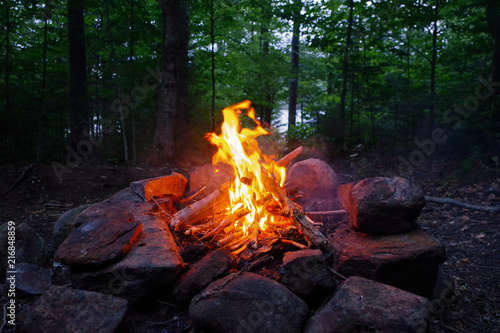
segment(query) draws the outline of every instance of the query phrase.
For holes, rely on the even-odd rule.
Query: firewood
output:
[[[171,219],[171,227],[177,228],[178,224],[189,224],[197,221],[212,213],[212,211],[218,211],[228,206],[229,202],[229,195],[228,191],[229,185],[230,184],[226,183],[206,197],[182,209],[173,215]]]
[[[238,231],[240,232],[234,232],[223,238],[216,243],[217,247],[225,246],[226,245],[233,241],[233,240],[241,237],[242,235],[243,237],[243,231]]]
[[[208,232],[202,237],[201,236],[200,241],[208,238],[214,236],[220,231],[231,224],[240,219],[251,212],[247,209],[240,209],[226,217],[216,228]]]
[[[202,231],[208,230],[208,229],[216,227],[217,225],[212,219],[211,221],[207,223],[201,224],[195,226],[191,226],[183,233],[186,235],[193,235],[198,233]]]
[[[298,156],[303,151],[303,147],[301,146],[297,148],[283,157],[275,163],[277,166],[281,166],[281,167],[285,166]]]
[[[255,223],[255,225],[253,229],[251,234],[251,238],[248,244],[249,247],[255,250],[256,249],[258,248],[258,239],[260,232],[260,227],[259,225]]]
[[[295,206],[292,201],[288,197],[283,189],[271,178],[265,173],[262,173],[261,178],[264,185],[266,189],[274,195],[280,203],[282,208],[281,214],[287,217],[292,215]]]

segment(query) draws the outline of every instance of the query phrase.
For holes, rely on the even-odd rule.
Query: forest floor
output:
[[[452,206],[427,203],[419,219],[420,225],[444,244],[447,252],[447,260],[441,267],[443,273],[454,281],[456,297],[450,298],[445,307],[441,306],[435,308],[430,332],[469,333],[500,332],[500,215],[470,210]],[[128,167],[112,165],[72,169],[63,175],[61,183],[50,165],[21,163],[16,165],[0,166],[0,224],[11,220],[17,223],[27,222],[50,244],[54,222],[66,211],[80,205],[102,201],[128,185],[131,181],[169,174],[173,170],[186,174],[191,170],[176,170],[171,167],[158,168],[146,167]],[[500,206],[500,171],[482,166],[474,167],[467,173],[455,174],[450,170],[459,169],[459,165],[428,162],[425,166],[406,177],[422,187],[427,195],[452,198],[464,202],[485,206]],[[374,176],[394,176],[398,173],[388,158],[374,154],[364,154],[333,165],[343,183]],[[19,179],[25,170],[24,176]]]

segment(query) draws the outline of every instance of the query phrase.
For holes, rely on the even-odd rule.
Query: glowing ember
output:
[[[250,101],[246,101],[223,109],[224,121],[221,128],[221,134],[210,133],[206,135],[210,142],[218,147],[218,151],[213,157],[213,165],[222,162],[231,165],[234,171],[235,178],[229,187],[230,203],[227,214],[235,214],[242,217],[234,222],[235,232],[241,232],[245,235],[266,230],[270,224],[275,223],[273,214],[267,209],[277,204],[277,198],[274,198],[272,193],[267,190],[263,178],[272,179],[282,187],[285,181],[286,173],[285,168],[277,166],[269,157],[261,153],[256,138],[262,135],[269,135],[270,133],[262,127],[256,117]],[[239,116],[246,109],[246,115],[256,123],[255,129],[241,128]]]

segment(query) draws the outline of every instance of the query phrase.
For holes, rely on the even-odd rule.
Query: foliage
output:
[[[438,149],[453,145],[460,146],[454,138],[466,132],[467,137],[473,137],[470,154],[476,158],[478,150],[491,159],[500,155],[500,111],[498,97],[492,95],[489,84],[495,37],[486,20],[488,1],[449,0],[361,0],[353,2],[353,17],[349,23],[349,0],[305,1],[301,12],[300,61],[298,102],[301,118],[288,134],[306,142],[320,137],[327,142],[330,152],[353,149],[360,144],[365,148],[389,150],[415,149],[415,141],[430,138],[434,129],[443,129],[450,137]],[[192,133],[200,136],[219,127],[222,108],[246,99],[252,100],[262,121],[270,117],[275,125],[287,103],[290,74],[290,47],[294,1],[248,0],[201,0],[190,3],[190,101]],[[86,0],[85,5],[85,28],[87,50],[89,123],[91,131],[93,156],[100,160],[115,159],[125,162],[145,160],[151,148],[155,126],[157,90],[161,52],[162,24],[161,11],[156,1]],[[22,160],[67,161],[69,132],[69,77],[66,2],[58,0],[32,1],[5,0],[0,11],[3,30],[0,40],[0,163]],[[345,114],[342,110],[341,96],[344,78],[346,82]],[[350,22],[353,29],[350,44],[345,44]],[[125,152],[137,150],[137,156],[126,161]],[[122,123],[117,105],[121,106],[125,117]]]

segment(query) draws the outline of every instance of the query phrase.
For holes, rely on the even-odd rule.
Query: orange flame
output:
[[[262,173],[266,173],[269,177],[274,178],[282,187],[285,181],[286,172],[284,167],[279,167],[267,156],[261,153],[256,138],[262,135],[269,135],[270,133],[262,127],[256,117],[250,101],[244,101],[238,104],[228,107],[223,110],[224,121],[221,128],[221,134],[210,133],[206,136],[210,142],[218,147],[218,151],[213,157],[212,161],[214,165],[221,162],[231,165],[234,171],[235,179],[230,186],[229,191],[231,207],[229,209],[229,213],[246,210],[251,212],[235,223],[235,227],[242,229],[245,235],[258,225],[261,230],[265,230],[268,224],[273,222],[273,216],[267,211],[264,202],[269,201],[270,194],[265,188],[262,181]],[[247,116],[254,121],[256,125],[255,129],[241,128],[239,116],[243,110],[247,110]]]

